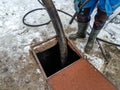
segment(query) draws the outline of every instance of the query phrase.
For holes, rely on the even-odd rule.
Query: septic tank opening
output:
[[[48,77],[53,74],[62,69],[61,65],[60,56],[59,46],[57,42],[57,44],[51,48],[48,49],[42,52],[37,53],[37,56],[42,66],[47,77]],[[68,47],[68,54],[66,66],[67,66],[76,61],[80,59],[80,56],[76,54],[77,53],[73,51],[70,47],[69,45]]]

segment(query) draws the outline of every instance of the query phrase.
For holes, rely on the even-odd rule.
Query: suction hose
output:
[[[52,1],[53,0],[42,0],[43,3],[50,17],[56,32],[57,36],[57,38],[59,46],[60,51],[60,55],[62,66],[64,66],[67,59],[68,52],[67,49],[67,44],[65,36],[63,29],[63,27],[61,21],[59,17],[56,9]]]

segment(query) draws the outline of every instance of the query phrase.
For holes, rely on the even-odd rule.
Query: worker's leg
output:
[[[71,34],[69,37],[69,38],[75,40],[73,39],[80,38],[85,38],[86,36],[86,32],[89,22],[90,19],[88,17],[90,10],[90,8],[86,8],[85,10],[84,8],[84,13],[82,14],[78,14],[77,17],[78,26],[78,30],[75,34]]]
[[[71,39],[81,38],[85,38],[86,36],[86,31],[90,20],[90,16],[92,12],[95,7],[98,0],[92,0],[84,6],[84,8],[80,11],[82,12],[79,12],[78,1],[81,1],[79,0],[75,0],[75,10],[78,12],[77,17],[78,25],[78,29],[77,33],[73,34],[72,34],[68,37]],[[82,4],[84,1],[86,0],[83,0]]]
[[[95,21],[91,32],[89,36],[88,41],[85,47],[85,51],[86,53],[90,53],[93,47],[94,43],[95,40],[100,31],[104,25],[106,21],[108,18],[107,14],[103,11],[99,9],[99,6],[97,12],[97,13],[95,17]]]
[[[94,43],[95,40],[100,31],[104,25],[109,16],[120,6],[120,0],[99,0],[98,7],[97,15],[95,16],[95,20],[92,31],[91,32],[87,43],[85,47],[85,51],[86,53],[90,53],[91,49],[92,50]]]

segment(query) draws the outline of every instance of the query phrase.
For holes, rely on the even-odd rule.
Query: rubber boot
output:
[[[78,22],[78,30],[75,34],[71,34],[69,37],[69,39],[75,40],[77,38],[85,38],[86,36],[86,31],[89,23],[82,23]]]
[[[107,14],[105,13],[107,12],[101,11],[98,7],[97,13],[95,17],[95,21],[93,27],[93,28],[89,36],[88,41],[85,47],[85,50],[84,51],[89,54],[90,53],[91,53],[95,40],[100,31],[104,25],[106,21],[108,18]]]
[[[100,31],[101,30],[95,30],[93,29],[90,34],[88,40],[88,41],[85,47],[84,51],[89,54],[89,52],[90,54],[94,45],[95,40]]]

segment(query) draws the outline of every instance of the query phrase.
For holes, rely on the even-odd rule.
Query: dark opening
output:
[[[59,46],[57,43],[55,46],[45,51],[37,53],[37,56],[44,70],[44,72],[45,72],[47,77],[48,77],[53,74],[62,69],[61,65],[60,56]],[[81,58],[80,57],[80,56],[77,55],[76,52],[74,52],[68,45],[68,53],[67,62],[66,66],[67,66],[72,63]]]

